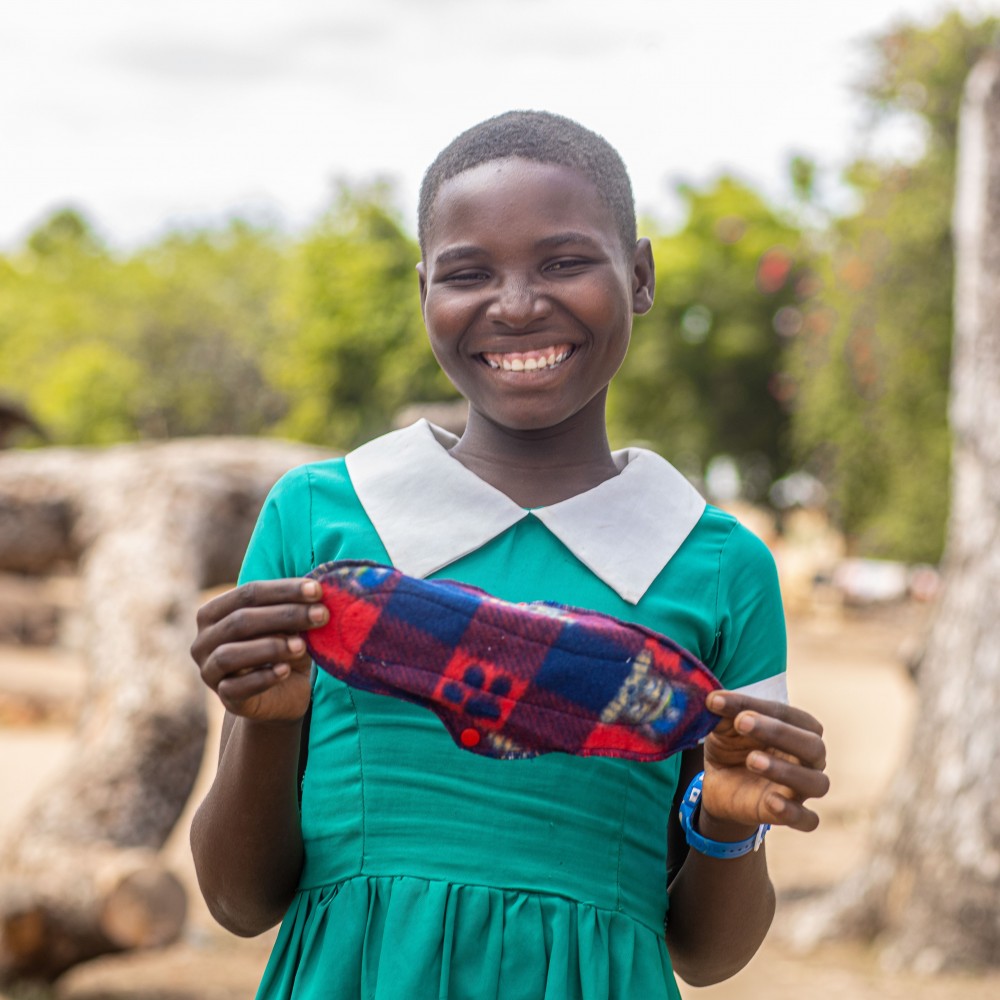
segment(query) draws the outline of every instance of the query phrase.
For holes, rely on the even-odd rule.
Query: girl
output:
[[[216,919],[237,934],[254,935],[284,920],[258,995],[265,998],[677,999],[673,969],[691,984],[705,985],[733,975],[755,954],[775,909],[761,838],[768,823],[812,831],[819,819],[804,803],[828,790],[820,724],[784,702],[784,624],[773,564],[764,546],[729,516],[706,503],[664,459],[641,449],[611,452],[605,428],[606,391],[627,350],[633,318],[653,305],[654,271],[650,243],[636,238],[632,193],[624,165],[606,141],[571,121],[547,113],[517,112],[484,122],[458,137],[429,168],[421,190],[419,292],[430,343],[439,364],[469,402],[468,426],[459,440],[424,422],[377,439],[342,458],[293,470],[277,484],[263,508],[237,588],[203,607],[192,655],[227,709],[216,781],[193,822],[192,843],[202,891]],[[710,666],[727,690],[709,696],[720,723],[701,748],[654,763],[552,754],[529,760],[499,761],[458,750],[434,713],[406,702],[355,690],[311,668],[300,633],[328,620],[316,583],[301,578],[320,562],[360,558],[393,565],[409,575],[460,580],[512,601],[554,600],[640,623],[674,639]],[[679,825],[677,808],[693,778],[698,807]]]

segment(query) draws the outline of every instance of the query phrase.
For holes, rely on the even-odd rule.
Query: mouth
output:
[[[560,344],[545,348],[527,351],[493,352],[483,352],[480,356],[491,369],[508,372],[529,373],[554,369],[567,360],[576,351],[573,344]]]

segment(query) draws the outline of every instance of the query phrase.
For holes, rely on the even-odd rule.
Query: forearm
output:
[[[201,891],[214,917],[226,928],[245,937],[261,933],[281,920],[294,895],[301,872],[303,853],[297,787],[302,722],[258,723],[236,718],[224,739],[215,782],[193,819],[191,835],[192,850]]]
[[[743,968],[756,952],[770,927],[775,907],[774,891],[768,875],[763,845],[760,850],[734,859],[711,858],[691,850],[669,889],[669,909],[666,938],[674,968],[685,981],[694,986],[707,986],[730,977]],[[709,839],[727,841],[741,840],[753,834],[753,828],[740,828],[717,822],[702,813],[699,817],[698,831]]]
[[[711,693],[705,704],[722,719],[699,751],[687,751],[681,763],[679,788],[694,776],[696,767],[703,763],[705,772],[697,819],[697,830],[705,839],[730,843],[748,839],[760,821],[806,831],[814,830],[820,819],[803,802],[826,794],[830,784],[824,773],[826,754],[821,725],[813,716],[791,706],[729,691]],[[668,836],[668,870],[678,872],[669,887],[670,901],[666,939],[676,971],[693,986],[709,985],[733,975],[749,961],[762,942],[773,919],[775,900],[763,850],[732,858],[710,858],[690,849],[678,871],[676,860],[682,855],[684,836],[676,819],[672,819]],[[673,803],[674,817],[685,796],[681,797]]]

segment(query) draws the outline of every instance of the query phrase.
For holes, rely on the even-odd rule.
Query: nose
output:
[[[499,286],[486,311],[486,318],[496,323],[515,329],[527,327],[548,314],[549,306],[545,296],[540,293],[528,276],[522,275],[513,275],[504,279]]]

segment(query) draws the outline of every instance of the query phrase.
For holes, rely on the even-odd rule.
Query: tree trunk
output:
[[[318,450],[286,443],[250,440],[195,440],[97,450],[58,449],[5,454],[0,460],[0,569],[40,570],[43,563],[79,556],[83,604],[83,649],[88,668],[88,688],[78,723],[76,749],[62,774],[39,792],[0,855],[0,983],[21,978],[53,979],[72,965],[105,952],[172,941],[182,928],[186,901],[181,883],[160,865],[157,854],[185,806],[203,757],[206,722],[204,689],[188,654],[201,589],[233,580],[263,498],[278,476],[293,465],[320,457]]]
[[[950,418],[953,431],[952,495],[942,592],[918,670],[919,710],[911,749],[876,821],[868,865],[822,900],[792,914],[790,933],[801,945],[836,936],[882,936],[889,962],[927,972],[949,967],[1000,966],[1000,625],[1000,53],[990,53],[970,73],[962,112],[955,217],[956,287]]]

